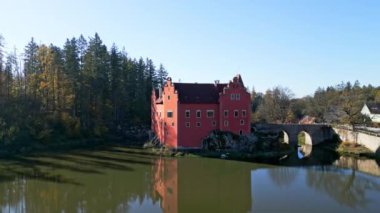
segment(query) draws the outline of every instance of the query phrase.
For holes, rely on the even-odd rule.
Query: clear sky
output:
[[[324,87],[337,84],[343,81],[353,81],[358,80],[362,83],[380,86],[380,0],[372,0],[224,0],[102,0],[3,0],[0,4],[0,33],[5,39],[8,51],[15,47],[21,52],[32,36],[40,43],[54,44],[62,47],[66,39],[82,34],[86,37],[93,36],[96,31],[109,48],[113,42],[122,47],[133,57],[149,57],[157,63],[164,63],[174,81],[189,82],[212,82],[217,79],[223,82],[230,80],[237,72],[241,74],[246,85],[262,92],[277,85],[288,87],[299,97],[313,93],[319,86]]]

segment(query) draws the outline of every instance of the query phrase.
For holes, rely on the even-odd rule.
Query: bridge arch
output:
[[[330,125],[320,124],[279,124],[263,123],[258,124],[254,124],[256,129],[256,131],[270,132],[280,134],[279,141],[287,143],[292,147],[297,147],[298,143],[298,134],[303,132],[305,137],[305,144],[314,145],[330,140],[331,140],[334,135],[334,131]]]
[[[313,145],[313,142],[312,137],[307,131],[304,130],[300,131],[297,135],[297,144],[300,145]]]
[[[284,130],[281,130],[279,134],[280,134],[280,141],[281,143],[285,143],[289,144],[290,142],[289,134]]]

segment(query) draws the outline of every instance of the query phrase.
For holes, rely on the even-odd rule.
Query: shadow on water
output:
[[[99,150],[95,149],[92,151],[76,150],[65,153],[56,153],[58,152],[32,154],[23,156],[19,155],[4,158],[0,158],[0,167],[1,171],[0,178],[0,183],[5,182],[12,181],[16,178],[21,177],[27,179],[32,179],[63,184],[83,185],[71,177],[63,175],[69,172],[98,175],[106,175],[104,170],[130,171],[134,171],[132,165],[141,165],[148,166],[152,165],[152,157],[143,159],[139,156],[135,156],[140,152],[127,151],[123,151],[123,147],[103,147]],[[58,170],[63,172],[57,172]]]

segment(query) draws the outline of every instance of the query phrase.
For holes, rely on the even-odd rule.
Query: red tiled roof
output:
[[[188,83],[174,83],[175,90],[178,90],[179,100],[180,103],[195,104],[201,103],[212,104],[214,103],[217,104],[219,99],[219,93],[223,92],[223,88],[227,86],[227,84],[208,84]]]

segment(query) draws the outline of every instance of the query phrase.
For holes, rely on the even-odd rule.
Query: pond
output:
[[[173,158],[153,157],[139,151],[121,147],[114,147],[106,149],[89,151],[75,151],[65,154],[60,153],[42,154],[31,156],[19,156],[0,160],[0,212],[169,212],[312,212],[377,212],[380,201],[380,174],[379,164],[373,160],[357,160],[350,158],[329,158],[328,160],[289,158],[284,159],[277,165],[263,164],[217,159],[190,157],[182,158]]]

